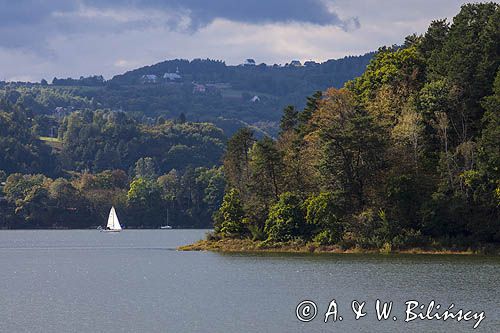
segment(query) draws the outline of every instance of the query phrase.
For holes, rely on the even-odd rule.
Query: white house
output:
[[[157,83],[158,79],[157,75],[151,74],[146,74],[148,75],[143,75],[141,78],[142,83],[146,84],[147,83]]]
[[[163,76],[163,80],[164,79],[168,81],[176,81],[182,79],[182,77],[179,73],[179,69],[177,68],[175,73],[166,72]]]
[[[260,97],[256,95],[250,100],[250,101],[254,103],[259,102],[260,102]]]
[[[183,77],[177,73],[165,73],[162,78],[168,81],[176,81],[181,79]]]

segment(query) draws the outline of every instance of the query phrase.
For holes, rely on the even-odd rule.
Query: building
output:
[[[182,79],[182,77],[179,73],[179,69],[177,68],[175,73],[172,73],[168,72],[163,75],[163,79],[167,81],[177,81]]]
[[[163,75],[163,79],[165,79],[167,81],[177,81],[183,78],[182,77],[182,76],[176,73],[166,73]]]
[[[143,75],[141,78],[141,82],[144,84],[149,84],[156,83],[158,82],[158,78],[157,75],[151,74],[146,74],[148,75]]]
[[[256,95],[252,97],[250,101],[254,103],[259,102],[261,101],[259,100],[261,100],[259,96]]]

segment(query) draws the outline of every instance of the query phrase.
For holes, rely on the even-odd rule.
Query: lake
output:
[[[0,231],[0,332],[295,332],[500,332],[500,258],[483,256],[407,255],[261,255],[221,254],[205,252],[178,252],[174,248],[203,238],[205,230],[126,230],[120,233],[101,233],[91,230],[70,231]],[[416,320],[405,323],[405,301],[414,300],[427,304],[433,299],[447,309],[454,302],[456,309],[484,311],[485,317],[476,330],[471,329],[476,321],[456,321]],[[300,322],[296,316],[296,307],[303,300],[313,300],[317,306],[317,317],[309,322]],[[376,299],[395,302],[389,320],[377,321],[375,313]],[[334,298],[342,320],[323,322],[329,304]],[[365,301],[365,317],[355,320],[351,307],[352,300]]]

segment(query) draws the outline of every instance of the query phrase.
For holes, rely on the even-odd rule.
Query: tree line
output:
[[[258,139],[250,129],[242,129],[229,140],[224,159],[224,169],[228,185],[220,209],[214,216],[216,238],[251,238],[267,244],[285,242],[314,242],[320,245],[339,245],[346,248],[400,248],[423,245],[466,246],[500,242],[500,48],[500,7],[497,3],[465,4],[451,23],[444,20],[433,21],[425,34],[408,36],[402,46],[381,48],[361,76],[349,82],[341,89],[332,88],[309,97],[305,108],[286,107],[282,116],[278,140]]]
[[[318,89],[324,89],[330,86],[340,87],[345,82],[361,74],[374,54],[370,53],[365,55],[329,61],[311,66],[293,67],[268,66],[264,64],[253,66],[228,66],[222,61],[195,59],[191,61],[185,60],[171,60],[133,70],[105,81],[102,76],[82,77],[78,79],[53,79],[50,85],[44,80],[39,84],[25,83],[0,83],[0,95],[14,104],[19,103],[39,117],[50,115],[58,108],[122,110],[139,118],[149,118],[154,120],[160,116],[171,119],[185,114],[189,120],[200,122],[209,121],[224,129],[229,136],[245,123],[255,126],[273,136],[277,134],[281,108],[288,103],[302,103],[303,98]],[[173,83],[161,79],[166,72],[174,73],[178,70],[182,78]],[[159,83],[151,84],[144,84],[143,75],[156,75]],[[194,82],[205,85],[203,93],[194,93]],[[215,82],[227,87],[221,89],[214,87]],[[256,103],[251,100],[256,94],[260,100]]]
[[[125,226],[132,227],[157,227],[168,223],[175,227],[207,227],[211,225],[211,216],[220,204],[225,184],[220,162],[226,139],[222,131],[211,124],[186,122],[183,118],[173,121],[158,119],[156,124],[149,125],[138,121],[122,112],[80,110],[73,112],[59,120],[50,117],[50,126],[56,127],[56,138],[41,138],[38,133],[44,124],[20,103],[13,105],[3,98],[0,102],[0,184],[0,228],[86,228],[103,224],[111,204],[116,207]]]
[[[6,177],[5,172],[0,177],[5,183],[2,190],[4,197],[0,202],[0,227],[10,229],[65,228],[87,228],[105,224],[111,205],[116,207],[122,226],[129,228],[157,228],[163,225],[169,225],[182,228],[207,227],[211,224],[211,216],[222,200],[224,184],[221,168],[189,167],[181,173],[175,169],[160,176],[154,174],[151,157],[137,161],[135,176],[131,178],[124,170],[107,170],[96,174],[84,173],[75,173],[69,178],[59,178],[53,179],[42,174],[28,174],[14,173]]]

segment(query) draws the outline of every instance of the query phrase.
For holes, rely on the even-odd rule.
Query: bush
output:
[[[231,189],[224,197],[223,202],[218,212],[214,213],[214,220],[215,232],[222,237],[241,237],[246,234],[247,229],[244,222],[244,210],[239,196],[239,192],[235,189]]]
[[[270,208],[269,214],[265,224],[265,231],[268,235],[268,239],[275,241],[288,241],[294,238],[302,236],[302,232],[305,226],[305,221],[304,212],[301,198],[297,194],[290,192],[286,192],[281,194],[277,203]]]
[[[313,239],[314,243],[316,243],[320,245],[330,245],[335,244],[340,240],[338,235],[339,234],[335,232],[330,230],[324,230],[316,234],[316,235]]]
[[[323,192],[319,194],[309,197],[304,204],[306,211],[306,222],[312,229],[311,233],[315,240],[318,236],[325,244],[332,244],[338,242],[342,237],[344,230],[344,225],[339,217],[342,215],[339,202],[332,193],[327,192]]]

